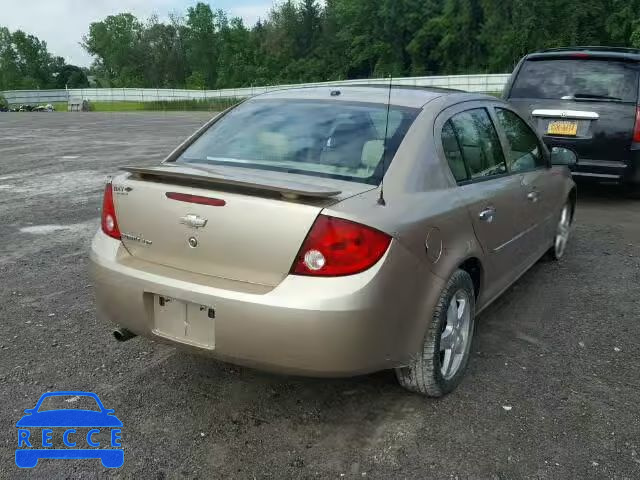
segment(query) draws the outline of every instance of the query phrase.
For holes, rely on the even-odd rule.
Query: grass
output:
[[[67,106],[67,102],[53,102],[52,104],[56,112],[67,112],[68,107]]]
[[[91,111],[102,112],[118,112],[141,111],[221,111],[240,102],[242,99],[230,98],[223,99],[191,100],[155,101],[146,102],[136,101],[91,102],[90,107]]]
[[[117,112],[136,111],[140,111],[145,110],[143,102],[114,101],[112,102],[90,102],[90,111],[103,112]]]

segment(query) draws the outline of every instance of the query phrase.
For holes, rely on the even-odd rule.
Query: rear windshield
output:
[[[214,124],[179,157],[177,163],[201,163],[280,171],[347,180],[378,185],[380,181],[410,126],[417,116],[418,110],[394,106],[390,108],[386,144],[387,152],[386,161],[382,162],[385,144],[384,140],[387,114],[387,106],[382,104],[311,101],[271,100],[252,100],[237,107]]]
[[[631,102],[636,102],[638,97],[638,70],[635,64],[625,62],[602,60],[568,59],[557,59],[555,60],[532,60],[525,62],[516,79],[510,94],[511,98],[569,99],[576,98],[580,99]]]
[[[82,410],[100,411],[100,409],[94,398],[84,395],[79,396],[63,395],[55,395],[44,398],[38,410],[38,412],[53,410],[77,409]]]

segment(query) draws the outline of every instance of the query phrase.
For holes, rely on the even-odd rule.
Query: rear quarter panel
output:
[[[468,258],[482,255],[482,251],[477,242],[466,206],[448,166],[443,159],[441,144],[434,137],[434,123],[439,113],[453,104],[467,100],[478,100],[478,95],[454,94],[437,98],[426,105],[408,132],[385,176],[384,190],[385,206],[379,204],[380,189],[345,200],[331,208],[337,215],[375,227],[392,235],[422,262],[427,264],[433,273],[447,280],[459,265]],[[426,244],[429,237],[431,248],[427,249]]]
[[[442,161],[435,147],[433,131],[435,116],[451,102],[445,99],[432,101],[418,118],[408,133],[385,177],[384,191],[385,205],[379,204],[380,188],[345,200],[325,210],[324,213],[366,224],[392,235],[415,258],[415,269],[426,269],[431,275],[425,274],[423,280],[412,286],[415,318],[407,320],[405,329],[411,333],[412,338],[421,342],[444,284],[464,260],[474,257],[482,259],[483,254],[474,232],[464,200],[460,197],[455,182],[447,164]],[[433,275],[442,281],[434,284]],[[420,344],[413,343],[413,347],[416,352]],[[398,277],[397,281],[400,285],[404,279]],[[416,278],[408,273],[406,278]]]

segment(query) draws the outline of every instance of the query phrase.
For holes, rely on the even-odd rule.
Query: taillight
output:
[[[167,198],[178,201],[188,203],[192,203],[211,206],[221,207],[226,205],[225,201],[220,199],[189,194],[173,192],[168,192],[165,194]]]
[[[640,107],[637,107],[636,112],[636,117],[634,131],[633,138],[633,142],[636,143],[640,143]]]
[[[323,215],[319,215],[300,250],[292,268],[291,273],[299,275],[328,277],[352,275],[365,271],[377,263],[387,250],[391,241],[390,236],[375,229],[351,221]]]
[[[101,222],[102,231],[107,235],[115,239],[121,240],[121,234],[118,225],[115,210],[113,199],[113,194],[112,183],[108,182],[105,187],[103,202]]]

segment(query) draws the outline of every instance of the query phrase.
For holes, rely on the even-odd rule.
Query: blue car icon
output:
[[[105,468],[120,468],[124,462],[124,451],[121,445],[121,428],[123,424],[114,414],[114,409],[106,409],[95,393],[76,391],[47,392],[41,396],[34,408],[25,410],[25,415],[17,422],[18,432],[18,447],[15,452],[15,464],[21,468],[34,468],[40,459],[100,459]],[[81,400],[96,409],[70,408],[44,409],[43,402],[52,400],[73,403]],[[108,443],[103,439],[107,435],[110,441]]]

